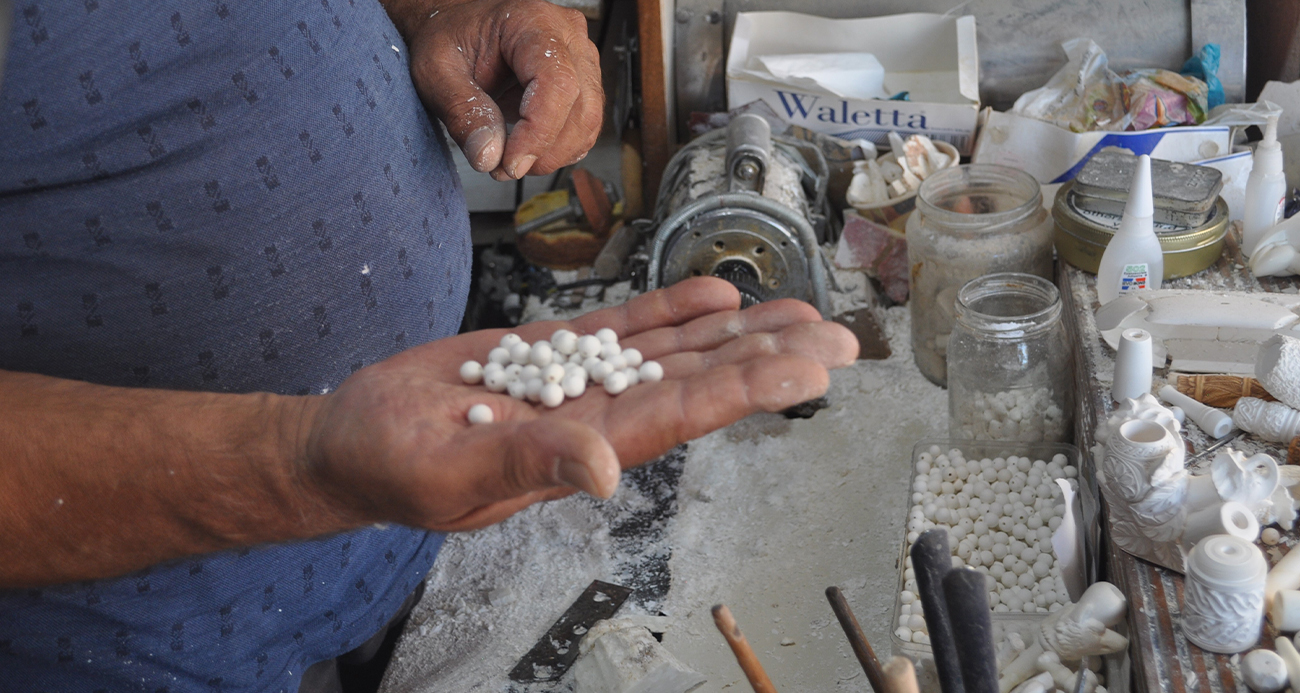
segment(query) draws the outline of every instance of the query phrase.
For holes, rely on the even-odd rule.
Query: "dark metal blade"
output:
[[[583,636],[596,622],[612,617],[633,592],[632,588],[594,580],[536,644],[518,663],[508,676],[511,680],[521,682],[533,682],[552,681],[561,678],[573,664],[579,653],[578,644]]]

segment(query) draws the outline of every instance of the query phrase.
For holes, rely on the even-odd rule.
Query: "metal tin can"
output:
[[[1191,228],[1203,226],[1209,221],[1223,184],[1223,174],[1214,168],[1152,158],[1151,163],[1154,222]],[[1121,216],[1128,200],[1130,186],[1138,157],[1126,151],[1106,149],[1091,157],[1073,181],[1074,205],[1078,210]]]
[[[1087,272],[1097,273],[1101,257],[1119,225],[1120,217],[1078,208],[1074,201],[1073,182],[1061,186],[1054,201],[1052,215],[1055,222],[1054,242],[1058,256],[1065,261]],[[1190,275],[1209,267],[1220,257],[1225,239],[1229,221],[1227,203],[1219,196],[1206,224],[1192,228],[1157,223],[1156,230],[1164,255],[1164,280]]]

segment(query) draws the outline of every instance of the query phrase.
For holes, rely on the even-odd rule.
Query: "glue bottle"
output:
[[[1278,115],[1270,115],[1265,129],[1264,138],[1256,147],[1251,171],[1246,184],[1243,220],[1243,238],[1241,250],[1246,257],[1250,256],[1270,229],[1282,220],[1286,198],[1286,183],[1283,167],[1283,154],[1277,138]]]
[[[1125,292],[1160,289],[1163,273],[1163,252],[1154,228],[1150,156],[1142,155],[1138,159],[1130,188],[1128,200],[1118,229],[1108,243],[1100,261],[1097,277],[1097,289],[1100,302],[1104,305]]]

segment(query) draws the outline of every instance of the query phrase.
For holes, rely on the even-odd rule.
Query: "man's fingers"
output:
[[[505,120],[495,101],[480,87],[471,62],[463,56],[464,47],[456,46],[457,56],[449,59],[427,60],[413,66],[413,70],[422,74],[421,82],[438,85],[437,89],[421,91],[427,106],[442,120],[451,136],[460,147],[472,167],[477,171],[490,171],[497,167],[505,150],[506,142]]]
[[[660,455],[678,444],[699,437],[758,411],[778,411],[823,395],[829,384],[829,376],[825,368],[810,359],[800,356],[776,355],[763,357],[742,364],[717,367],[692,378],[643,385],[633,388],[616,399],[604,421],[605,435],[615,446],[624,465],[632,466]]]
[[[767,332],[746,335],[730,341],[711,351],[696,351],[671,354],[658,360],[664,368],[666,378],[675,379],[690,378],[709,369],[724,365],[740,364],[766,356],[781,354],[802,356],[811,359],[829,370],[853,364],[859,351],[856,339],[847,328],[832,322],[808,322],[791,325],[777,332]]]
[[[570,328],[581,333],[593,333],[604,326],[613,329],[621,339],[656,328],[683,324],[704,315],[739,308],[740,300],[739,292],[727,281],[712,277],[700,277],[686,280],[666,288],[640,295],[621,305],[589,313],[573,320]]]
[[[658,359],[672,353],[710,350],[746,334],[776,332],[792,324],[822,322],[822,317],[815,308],[804,302],[792,299],[762,303],[742,311],[723,311],[701,316],[685,324],[658,328],[640,333],[620,342],[624,348],[635,347],[648,359]]]
[[[494,500],[503,500],[559,486],[571,487],[602,499],[613,495],[619,481],[619,466],[617,454],[603,436],[590,426],[582,422],[554,417],[546,417],[513,427],[501,442],[501,469],[485,478],[482,493]]]
[[[519,178],[528,173],[539,159],[545,160],[548,173],[588,150],[598,134],[603,102],[599,64],[594,47],[588,39],[585,20],[577,10],[557,9],[550,15],[507,28],[503,41],[503,54],[524,90],[519,107],[520,119],[510,134],[501,163],[501,170],[511,178]],[[570,116],[575,110],[579,113],[578,119]]]

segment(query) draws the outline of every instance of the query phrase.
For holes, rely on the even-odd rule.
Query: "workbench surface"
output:
[[[1183,601],[1183,576],[1132,556],[1105,541],[1104,574],[1128,596],[1128,622],[1133,680],[1137,691],[1178,693],[1200,691],[1249,693],[1240,675],[1239,657],[1211,654],[1190,643],[1182,634],[1180,626]],[[1081,393],[1076,414],[1076,439],[1086,460],[1090,460],[1096,422],[1105,420],[1113,405],[1110,395],[1115,353],[1102,343],[1093,315],[1098,306],[1094,276],[1064,264],[1059,268],[1058,280],[1075,335],[1077,391]],[[1295,293],[1300,283],[1294,278],[1266,278],[1258,281],[1244,265],[1233,228],[1219,262],[1198,274],[1164,283],[1162,288],[1257,292],[1265,291]],[[1261,443],[1246,434],[1230,444],[1244,453],[1266,452],[1284,463],[1286,449]],[[1195,454],[1214,442],[1189,421],[1183,433]],[[1276,547],[1262,546],[1272,565],[1296,540],[1295,532],[1283,532],[1283,541]],[[1270,646],[1275,633],[1267,624],[1259,646]],[[1155,373],[1162,382],[1168,371],[1162,368]]]

